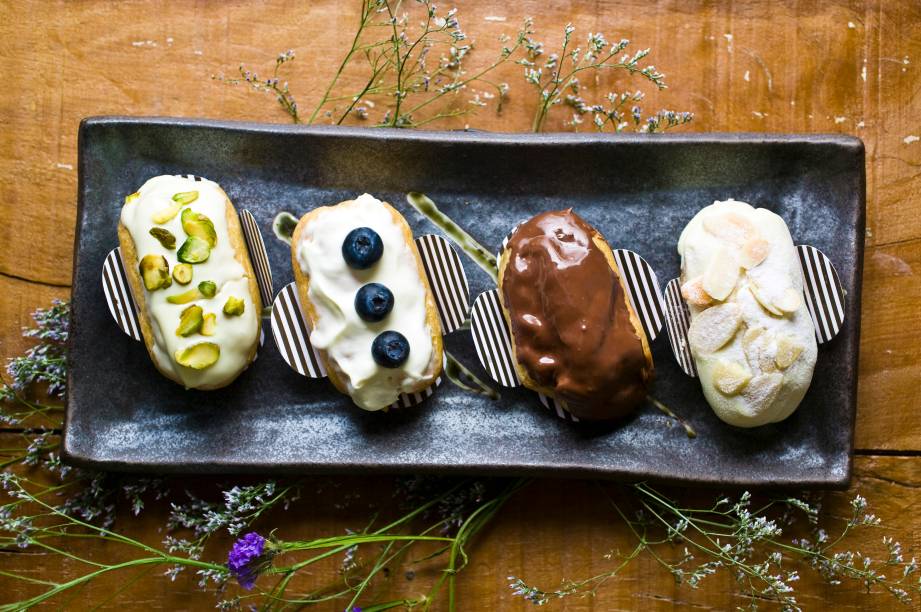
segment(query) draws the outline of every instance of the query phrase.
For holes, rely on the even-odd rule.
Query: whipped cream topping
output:
[[[181,211],[166,223],[156,224],[151,217],[174,204],[172,198],[176,193],[198,191],[198,198],[186,207],[205,215],[213,222],[218,241],[206,262],[192,265],[193,273],[192,281],[184,286],[174,281],[168,288],[144,292],[154,338],[152,353],[160,369],[174,374],[188,389],[219,383],[243,369],[248,364],[250,352],[258,334],[259,313],[250,296],[249,281],[244,268],[236,259],[229,237],[226,215],[226,196],[216,183],[206,180],[198,181],[169,175],[151,178],[139,190],[140,197],[125,204],[121,213],[121,221],[131,234],[139,260],[150,253],[166,257],[171,272],[178,261],[177,252],[187,236],[182,227]],[[196,370],[179,365],[174,358],[176,351],[201,342],[211,342],[220,346],[220,357],[216,363],[204,370]],[[184,337],[176,335],[182,311],[193,304],[201,306],[205,313],[215,313],[217,317],[214,336],[196,334]],[[166,297],[186,292],[206,280],[213,281],[218,288],[213,298],[201,298],[185,304],[170,304]],[[154,227],[167,228],[176,238],[176,249],[169,250],[148,232]],[[244,313],[239,316],[225,316],[221,309],[230,296],[245,300]],[[125,262],[125,266],[137,266],[139,262]]]
[[[817,352],[813,324],[802,296],[803,284],[800,263],[787,226],[781,217],[768,210],[730,199],[716,202],[702,209],[685,227],[678,242],[678,251],[682,260],[682,293],[688,303],[692,319],[688,338],[705,396],[719,418],[734,426],[753,427],[784,420],[796,409],[810,385]]]
[[[354,200],[324,209],[302,230],[300,242],[296,245],[296,257],[302,271],[310,277],[308,295],[316,311],[317,321],[310,334],[310,344],[325,351],[341,372],[353,402],[367,410],[378,410],[393,403],[400,393],[416,387],[421,380],[434,380],[430,372],[433,349],[426,309],[426,288],[420,279],[415,255],[405,238],[402,227],[394,219],[389,209],[371,195],[363,194]],[[342,244],[347,234],[357,227],[369,227],[380,235],[384,248],[382,258],[368,270],[350,269],[342,255]],[[354,306],[355,295],[359,288],[370,282],[381,283],[391,290],[394,297],[394,308],[383,321],[372,323],[361,320]],[[386,330],[398,331],[406,337],[410,346],[409,358],[401,367],[392,369],[379,366],[372,357],[371,346],[376,336]]]

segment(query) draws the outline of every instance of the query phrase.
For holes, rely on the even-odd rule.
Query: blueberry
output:
[[[364,227],[358,227],[347,234],[342,246],[342,255],[349,266],[356,269],[368,269],[381,258],[383,251],[383,244],[379,234],[370,228]]]
[[[404,364],[408,358],[410,350],[409,342],[403,335],[398,332],[388,330],[378,335],[372,343],[372,356],[377,364],[383,367],[390,368],[397,368]]]
[[[391,291],[384,285],[377,283],[368,283],[360,288],[356,294],[354,304],[356,310],[361,319],[367,322],[378,322],[384,319],[392,309],[394,304],[394,297]]]

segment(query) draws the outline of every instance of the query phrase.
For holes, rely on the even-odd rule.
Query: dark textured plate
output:
[[[79,207],[73,283],[73,321],[64,454],[73,463],[109,469],[164,472],[329,472],[412,471],[657,478],[701,483],[843,485],[849,480],[855,415],[865,190],[863,144],[857,139],[839,136],[739,134],[620,135],[446,133],[266,125],[181,119],[93,118],[81,124],[79,144]],[[530,391],[504,390],[498,402],[471,394],[446,381],[422,407],[385,414],[357,410],[326,381],[300,378],[280,358],[269,334],[257,360],[232,386],[213,392],[186,391],[157,374],[142,345],[122,334],[108,315],[100,283],[102,259],[117,243],[116,226],[123,197],[155,174],[196,174],[219,182],[237,206],[253,212],[265,236],[278,290],[292,280],[288,247],[273,237],[270,224],[277,211],[303,212],[368,191],[395,204],[418,233],[438,230],[405,202],[406,191],[422,191],[492,251],[515,223],[540,211],[573,206],[615,246],[640,252],[656,269],[662,286],[680,270],[675,244],[682,228],[701,206],[730,197],[773,210],[786,219],[796,243],[818,246],[833,260],[848,294],[844,330],[821,349],[813,383],[799,410],[785,422],[752,430],[735,429],[715,419],[696,382],[678,370],[664,334],[652,346],[658,375],[652,394],[690,422],[699,434],[695,440],[651,405],[619,426],[592,427],[564,422],[538,404]],[[458,331],[447,337],[447,349],[483,378],[468,331]],[[464,257],[473,296],[494,286],[486,273]]]

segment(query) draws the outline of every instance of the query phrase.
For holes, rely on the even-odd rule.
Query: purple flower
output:
[[[265,538],[254,532],[250,532],[235,542],[228,556],[228,567],[242,587],[247,590],[252,589],[259,574],[267,567],[270,560],[269,555],[264,555],[266,544]]]

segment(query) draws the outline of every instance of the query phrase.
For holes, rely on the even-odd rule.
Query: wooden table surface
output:
[[[651,59],[668,77],[669,89],[649,96],[646,107],[694,111],[693,131],[833,132],[860,136],[867,150],[867,222],[855,469],[852,490],[828,496],[833,513],[859,490],[910,555],[921,555],[917,506],[921,499],[921,150],[921,5],[915,0],[810,2],[750,0],[700,2],[631,0],[528,0],[520,2],[469,0],[459,3],[461,23],[480,49],[491,50],[499,33],[513,33],[524,16],[533,16],[540,39],[557,42],[564,24],[571,21],[580,36],[591,30],[653,48]],[[104,114],[169,115],[283,122],[288,118],[264,95],[212,80],[212,74],[233,73],[240,62],[268,71],[278,52],[293,47],[298,55],[287,76],[303,108],[316,101],[352,37],[359,4],[354,0],[271,2],[0,2],[0,75],[0,359],[16,355],[29,345],[18,333],[35,307],[69,295],[76,205],[77,128],[81,117]],[[630,545],[625,527],[597,503],[591,482],[539,481],[517,496],[474,547],[471,565],[460,576],[460,609],[518,610],[526,605],[510,597],[505,576],[514,574],[553,589],[561,578],[584,578],[610,567],[603,553]],[[728,574],[712,578],[697,590],[678,585],[649,558],[641,558],[593,599],[572,599],[552,606],[569,610],[666,609],[677,606],[725,609],[744,602]],[[285,539],[340,533],[363,522],[361,509],[342,510],[318,497],[295,512],[275,514],[274,524]],[[214,597],[200,594],[188,575],[173,583],[158,577],[125,592],[120,606],[174,609],[211,608]],[[884,594],[859,595],[860,588],[826,586],[807,576],[796,587],[809,609],[886,609],[895,603]],[[515,65],[502,74],[514,87],[502,117],[488,109],[460,121],[484,129],[522,131],[529,129],[534,106]],[[42,576],[72,575],[78,568],[48,555],[0,553],[0,565]],[[166,510],[162,505],[120,525],[130,533],[155,540]],[[68,607],[104,600],[121,578],[110,578],[84,589]],[[368,478],[345,478],[340,488],[360,492],[375,489]],[[7,601],[34,591],[8,583],[0,588],[0,600]],[[879,531],[856,540],[856,548],[879,551]],[[412,584],[394,582],[394,592],[412,592]],[[106,548],[95,544],[91,554],[104,557]],[[548,128],[564,129],[558,116]]]

